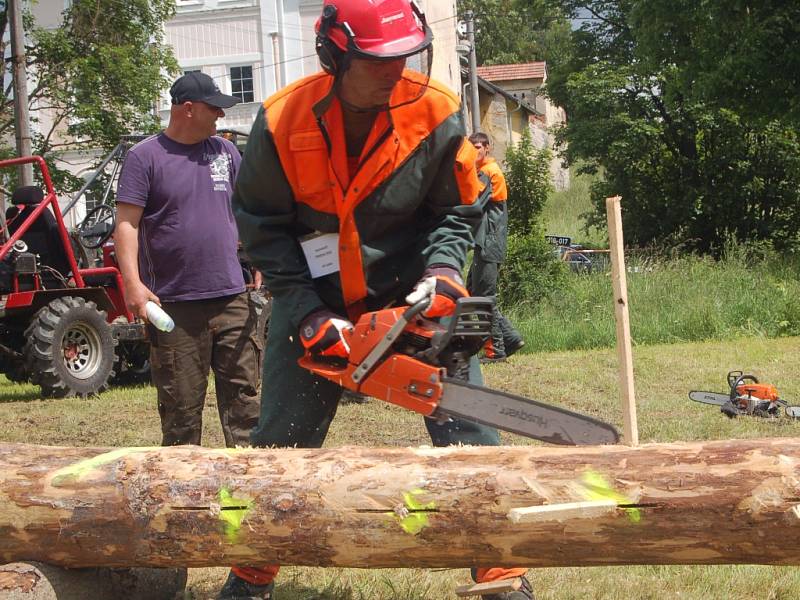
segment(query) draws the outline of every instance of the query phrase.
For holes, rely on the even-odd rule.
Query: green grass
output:
[[[649,344],[736,338],[744,336],[774,337],[800,334],[800,272],[780,265],[778,259],[752,264],[735,257],[718,262],[695,257],[666,261],[628,262],[627,282],[631,331],[634,344]],[[609,271],[589,274],[568,274],[561,288],[534,308],[507,309],[508,315],[520,330],[528,343],[526,350],[544,351],[609,347],[616,343],[612,284]]]
[[[794,256],[784,256],[763,249],[731,244],[727,249],[725,258],[719,261],[691,255],[674,258],[655,257],[642,253],[626,253],[626,271],[631,331],[634,345],[643,345],[708,340],[734,340],[741,337],[776,337],[800,334],[800,261]],[[590,274],[568,273],[557,290],[538,303],[522,303],[502,308],[522,333],[527,343],[524,352],[565,350],[613,347],[616,342],[614,309],[610,268],[607,264]],[[584,233],[581,215],[589,209],[589,189],[592,179],[586,176],[574,177],[570,190],[552,194],[543,213],[546,233],[572,236],[573,241],[592,247],[607,247],[606,230]]]
[[[576,175],[572,173],[569,189],[552,193],[542,212],[542,221],[545,225],[545,234],[566,236],[570,237],[574,243],[579,243],[589,247],[607,247],[607,230],[593,228],[588,231],[585,230],[582,215],[590,211],[591,207],[589,191],[593,178],[585,175]]]
[[[725,390],[725,373],[740,368],[777,385],[783,397],[800,401],[800,337],[769,339],[758,336],[724,341],[643,346],[634,349],[639,429],[641,443],[734,438],[793,437],[800,435],[800,422],[743,418],[730,421],[714,408],[689,402],[687,392],[692,389]],[[529,572],[540,600],[635,600],[673,598],[707,600],[800,599],[800,569],[736,565],[732,566],[651,566],[539,569]],[[153,387],[118,388],[89,399],[41,400],[34,386],[10,384],[0,376],[0,441],[87,446],[157,445],[161,439]],[[488,386],[567,406],[622,426],[617,387],[616,356],[614,349],[527,354],[484,369]],[[452,600],[454,587],[469,581],[467,569],[443,570],[402,569],[386,570],[334,569],[286,567],[279,578],[278,597],[282,600]],[[325,445],[409,446],[430,443],[417,415],[373,400],[366,405],[342,405]],[[211,599],[226,578],[226,568],[191,569],[186,599]],[[210,386],[205,415],[203,445],[220,447],[222,440],[213,391]],[[505,444],[536,444],[518,436],[503,434]]]

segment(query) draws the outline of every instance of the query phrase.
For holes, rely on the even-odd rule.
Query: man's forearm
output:
[[[118,226],[114,236],[115,242],[115,252],[125,287],[141,283],[138,266],[138,231],[130,223],[122,222]]]

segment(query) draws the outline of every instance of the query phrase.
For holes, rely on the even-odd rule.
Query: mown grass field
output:
[[[687,399],[689,389],[724,390],[727,370],[743,369],[777,385],[785,398],[800,400],[800,337],[773,339],[754,337],[735,340],[635,347],[634,354],[641,443],[800,435],[800,422],[746,418],[729,421],[713,407],[694,404]],[[788,599],[800,598],[800,569],[738,565],[706,567],[635,566],[631,567],[538,569],[529,573],[540,600],[596,599],[613,600],[678,598],[719,600]],[[0,377],[0,441],[83,446],[157,445],[161,440],[153,387],[118,388],[89,399],[41,400],[35,387],[11,384]],[[580,410],[622,426],[617,387],[616,356],[613,348],[526,354],[484,369],[488,385]],[[413,569],[380,570],[289,568],[283,570],[277,590],[280,600],[450,600],[455,586],[469,581],[467,569],[436,571]],[[422,423],[415,415],[374,400],[365,405],[342,405],[326,444],[329,448],[349,444],[376,445],[419,445],[428,443]],[[225,568],[191,569],[186,599],[212,599],[227,574]],[[211,386],[205,416],[203,445],[220,446],[222,440]],[[504,441],[512,445],[533,443],[516,436],[504,435]]]

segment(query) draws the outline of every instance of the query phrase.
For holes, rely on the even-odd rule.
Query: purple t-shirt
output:
[[[215,298],[239,293],[245,290],[243,274],[237,255],[238,234],[230,202],[233,186],[241,159],[237,148],[230,141],[214,136],[196,144],[188,145],[175,142],[162,133],[144,140],[130,149],[124,162],[117,190],[117,201],[144,207],[139,227],[139,268],[141,281],[163,301],[179,301]]]

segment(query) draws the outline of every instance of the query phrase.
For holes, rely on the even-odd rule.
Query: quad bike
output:
[[[66,228],[46,163],[41,157],[34,156],[0,161],[0,169],[31,163],[39,167],[44,189],[44,198],[19,196],[19,212],[8,226],[9,236],[0,247],[0,371],[13,381],[29,381],[40,386],[44,396],[88,395],[106,389],[122,357],[146,355],[146,329],[126,307],[121,276],[113,258],[113,248],[103,247],[114,231],[114,215],[112,207],[103,204],[90,211],[77,230],[77,238],[85,249],[103,248],[103,262],[97,266],[79,266],[72,240]]]

